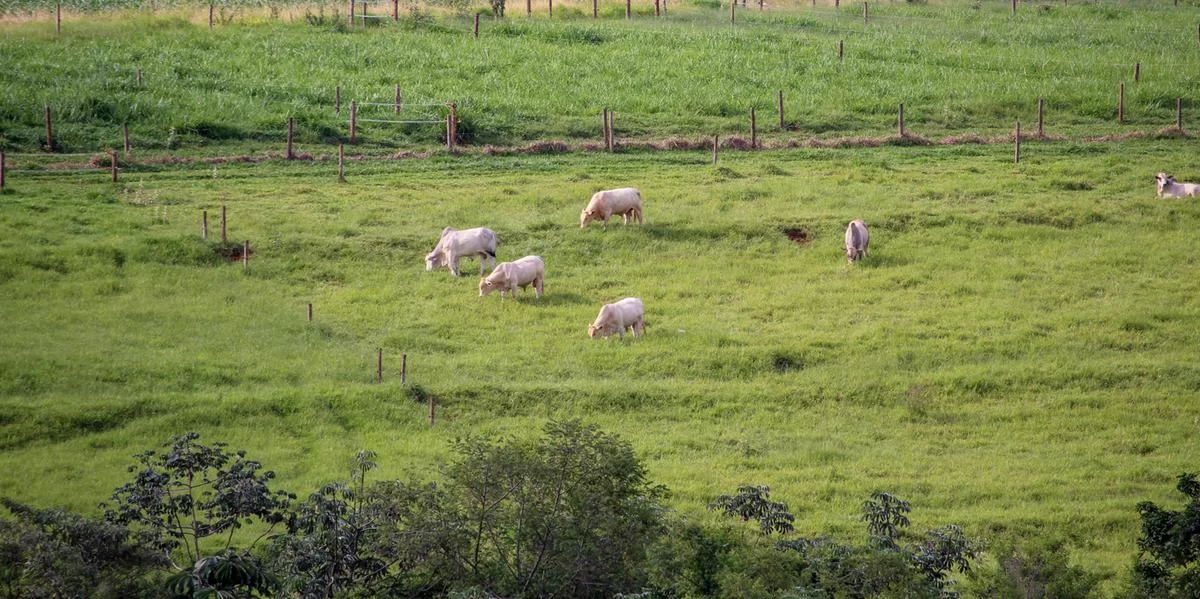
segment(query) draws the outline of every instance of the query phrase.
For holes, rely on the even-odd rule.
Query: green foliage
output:
[[[869,499],[863,503],[861,520],[867,522],[868,534],[884,545],[894,546],[897,537],[900,529],[908,527],[910,523],[907,514],[911,509],[909,503],[891,494],[880,491],[874,491]]]
[[[1187,504],[1179,511],[1166,510],[1149,501],[1138,503],[1137,508],[1141,521],[1142,534],[1138,541],[1138,547],[1145,555],[1139,555],[1133,574],[1133,596],[1151,599],[1193,597],[1200,596],[1200,484],[1195,473],[1184,473],[1179,476],[1176,489],[1188,499]]]
[[[166,589],[175,599],[222,599],[240,597],[270,597],[277,585],[272,575],[266,571],[261,561],[256,557],[240,551],[227,549],[218,554],[200,558],[193,566],[168,578],[166,582]]]
[[[257,589],[261,581],[256,578],[245,578],[242,573],[252,571],[255,564],[231,549],[232,532],[256,520],[273,526],[285,521],[292,496],[284,491],[271,491],[267,484],[276,475],[271,471],[260,472],[261,464],[246,459],[244,450],[229,455],[220,441],[209,446],[198,442],[199,434],[192,432],[172,439],[164,447],[170,448],[162,454],[151,449],[136,456],[138,463],[128,469],[136,478],[115,490],[105,512],[107,521],[139,527],[143,542],[168,555],[181,549],[191,570],[191,580],[172,579],[174,589],[192,589],[197,593],[222,581]],[[206,558],[200,541],[219,535],[226,536],[222,553]]]
[[[0,501],[16,520],[0,519],[0,597],[7,599],[38,597],[82,597],[94,599],[155,596],[154,586],[146,576],[147,570],[164,566],[166,562],[161,555],[148,546],[135,543],[124,526],[90,519],[63,509],[37,509],[3,497]]]
[[[708,505],[709,510],[717,510],[728,516],[739,517],[743,521],[756,520],[759,524],[761,534],[766,535],[773,533],[787,534],[793,531],[794,516],[788,512],[787,503],[770,501],[769,487],[765,485],[749,485],[739,487],[737,495],[721,495]]]
[[[972,574],[975,590],[974,596],[989,599],[1037,599],[1044,598],[1067,599],[1086,599],[1097,596],[1102,577],[1070,562],[1070,550],[1063,541],[1042,541],[1000,544],[989,549],[996,561],[995,570],[975,569]]]

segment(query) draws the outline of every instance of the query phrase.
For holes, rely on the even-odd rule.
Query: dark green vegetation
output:
[[[523,4],[511,8],[505,21],[483,20],[481,38],[472,40],[469,13],[484,6],[404,6],[402,22],[378,21],[366,30],[347,31],[343,3],[292,10],[276,18],[235,3],[219,3],[222,11],[241,11],[233,21],[208,30],[200,11],[128,12],[113,20],[68,15],[60,39],[47,12],[37,12],[37,22],[5,25],[0,45],[0,148],[28,151],[44,146],[43,107],[50,104],[56,119],[56,148],[83,153],[121,146],[121,125],[128,124],[137,151],[279,151],[288,117],[295,117],[301,150],[320,155],[348,137],[349,102],[394,102],[394,85],[401,85],[408,119],[443,119],[445,107],[417,104],[457,102],[462,120],[458,134],[466,144],[512,146],[548,139],[599,143],[602,108],[614,109],[618,142],[749,134],[749,110],[756,107],[760,132],[770,143],[852,135],[885,136],[894,133],[898,103],[905,103],[908,131],[929,137],[1009,134],[1018,119],[1033,132],[1038,98],[1046,99],[1047,134],[1077,136],[1160,130],[1175,123],[1175,98],[1182,98],[1186,130],[1200,122],[1200,65],[1196,29],[1200,11],[1190,4],[1027,4],[1013,17],[1004,3],[874,3],[869,25],[862,24],[860,3],[809,8],[806,2],[762,12],[747,8],[731,28],[726,9],[672,3],[666,17],[655,19],[649,2],[638,2],[636,19],[625,22],[621,3],[607,2],[600,21],[592,21],[588,3],[557,4],[554,19],[525,17]],[[376,151],[436,147],[443,132],[437,125],[386,125],[362,122],[361,142]],[[1127,83],[1126,126],[1116,125],[1118,84]],[[396,118],[389,106],[363,107],[363,120]],[[775,107],[777,91],[784,91],[787,132],[779,132]],[[334,114],[334,92],[342,86],[342,115]],[[845,41],[844,63],[835,56],[839,39]],[[1141,63],[1141,81],[1134,84],[1134,63]]]
[[[330,163],[205,165],[160,172],[127,173],[117,187],[96,175],[21,176],[0,199],[0,316],[7,325],[0,342],[1,494],[28,503],[88,510],[119,483],[130,456],[175,431],[195,430],[251,451],[296,490],[342,478],[342,462],[357,447],[371,447],[390,457],[380,478],[411,472],[431,476],[453,437],[478,432],[524,433],[551,418],[584,418],[630,441],[654,480],[672,489],[671,505],[688,514],[737,485],[765,483],[792,507],[797,535],[852,535],[861,528],[847,517],[873,489],[888,489],[920,506],[922,530],[953,521],[975,539],[1062,539],[1087,569],[1114,578],[1128,571],[1135,548],[1138,501],[1167,501],[1174,476],[1195,464],[1200,372],[1194,359],[1200,309],[1193,300],[1199,274],[1190,249],[1200,220],[1194,202],[1154,198],[1152,173],[1167,169],[1188,180],[1191,139],[1113,144],[1035,144],[1018,168],[1003,147],[956,147],[728,153],[718,168],[702,153],[470,158],[355,163],[340,187]],[[482,225],[498,232],[501,261],[536,253],[547,260],[546,296],[512,301],[477,297],[476,278],[425,272],[422,259],[442,227]],[[578,229],[578,214],[591,191],[617,184],[637,185],[645,195],[647,226]],[[647,335],[627,342],[587,340],[586,327],[603,302],[632,294],[647,302]],[[207,209],[212,236],[221,204],[228,206],[231,242],[250,239],[253,253],[247,273],[199,239],[200,212]],[[845,222],[859,216],[872,227],[871,256],[851,268],[840,249]],[[384,384],[373,383],[377,347],[385,350]],[[408,387],[398,384],[400,352],[408,352]],[[428,426],[428,397],[438,401],[437,423]],[[798,227],[810,241],[799,245],[783,234]]]

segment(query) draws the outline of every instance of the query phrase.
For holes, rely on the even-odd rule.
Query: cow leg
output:
[[[636,337],[644,334],[644,318],[639,318],[633,325],[633,335]]]
[[[624,321],[622,316],[618,316],[617,322],[618,326],[619,339],[623,340],[623,335],[625,330],[627,326]]]
[[[540,299],[543,293],[544,279],[543,275],[539,275],[534,282],[536,298]]]
[[[461,257],[453,254],[449,254],[448,261],[451,273],[454,277],[460,276],[459,267],[459,262]]]

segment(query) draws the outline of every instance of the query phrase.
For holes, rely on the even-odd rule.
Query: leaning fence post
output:
[[[352,101],[350,109],[350,134],[349,143],[353,145],[356,144],[357,136],[357,107],[356,101]]]
[[[226,218],[226,206],[222,204],[221,209],[220,217],[221,239],[221,243],[223,244],[227,243],[226,226],[227,221]]]
[[[295,160],[295,155],[293,150],[294,130],[294,117],[289,117],[287,125],[287,139],[286,160]]]
[[[202,210],[202,217],[201,228],[202,240],[207,241],[208,233],[208,223],[207,210]]]
[[[1125,85],[1123,81],[1119,86],[1118,111],[1118,122],[1123,124],[1125,115]]]
[[[54,145],[53,138],[51,112],[50,106],[46,105],[44,108],[44,118],[46,137],[46,147],[48,152],[53,152]]]
[[[338,183],[345,183],[346,181],[344,174],[344,145],[339,143],[338,150]]]
[[[117,151],[110,149],[109,152],[111,163],[111,176],[113,184],[118,182],[118,170]]]
[[[407,365],[407,354],[402,352],[401,377],[401,381],[402,385],[406,383],[407,373],[406,375]]]
[[[755,107],[751,107],[750,114],[751,147],[751,149],[756,149],[758,146],[757,138],[756,115],[756,111]]]
[[[1018,119],[1015,126],[1014,145],[1014,164],[1019,164],[1020,160],[1021,133],[1020,122]]]
[[[778,109],[779,125],[780,130],[785,130],[784,107],[784,101],[783,92],[781,89],[778,93],[778,98],[777,105]]]
[[[904,104],[900,102],[898,112],[898,136],[902,138],[905,137],[906,131],[905,132],[904,113]]]
[[[1044,138],[1044,99],[1039,98],[1038,103],[1038,138],[1040,139]]]

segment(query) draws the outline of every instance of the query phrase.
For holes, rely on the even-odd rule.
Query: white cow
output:
[[[644,318],[644,306],[642,300],[638,298],[625,298],[616,302],[603,305],[596,319],[588,328],[588,335],[592,338],[609,336],[615,332],[623,339],[624,330],[631,327],[634,337],[643,334],[645,325]]]
[[[1179,183],[1175,181],[1174,177],[1161,172],[1156,174],[1157,193],[1158,197],[1172,197],[1179,198],[1193,196],[1200,196],[1200,184],[1192,183]]]
[[[518,286],[525,290],[530,284],[534,286],[536,297],[540,298],[543,292],[544,278],[544,260],[538,256],[527,256],[513,262],[505,262],[498,264],[486,278],[481,278],[479,285],[479,293],[481,297],[499,289],[502,300],[506,291],[515,299]]]
[[[460,231],[447,227],[443,231],[437,245],[426,257],[427,272],[439,267],[448,265],[453,276],[459,276],[459,260],[463,257],[479,256],[480,261],[480,276],[484,274],[485,265],[490,258],[493,268],[496,263],[495,256],[497,240],[494,232],[486,228],[476,228]]]
[[[628,225],[632,216],[640,224],[644,224],[642,211],[643,206],[640,192],[634,188],[620,188],[597,192],[591,198],[587,206],[580,214],[581,228],[586,228],[587,224],[594,220],[601,220],[606,228],[608,220],[614,215],[621,215],[624,220],[624,224]]]
[[[866,224],[861,220],[856,219],[850,222],[845,233],[845,248],[848,259],[851,263],[868,254],[869,237]]]

